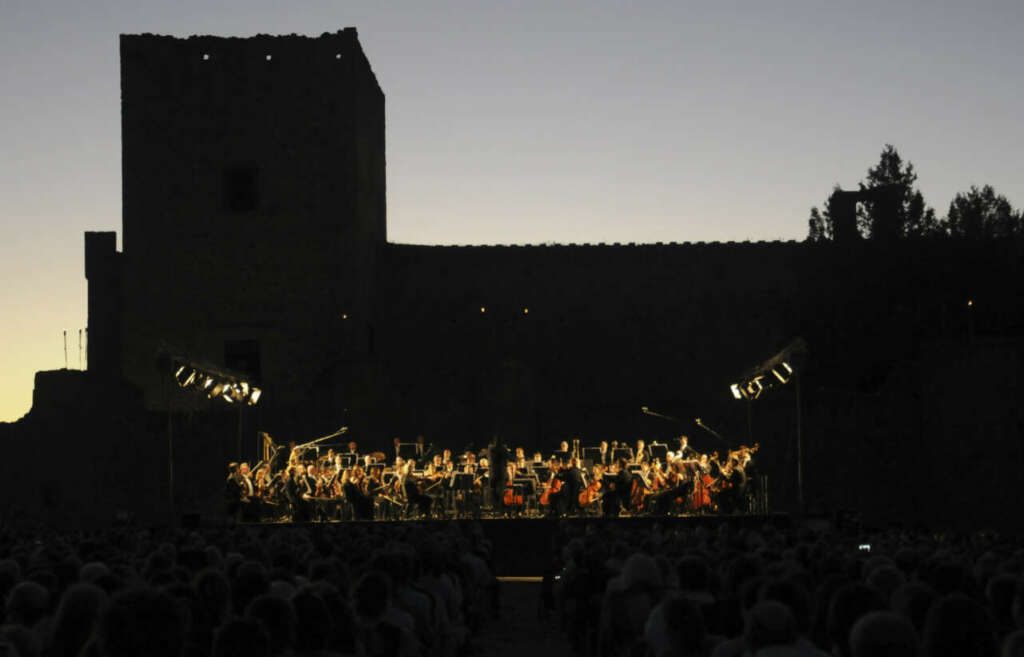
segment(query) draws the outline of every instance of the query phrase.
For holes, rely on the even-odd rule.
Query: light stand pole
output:
[[[236,444],[237,458],[237,462],[241,463],[243,461],[242,448],[243,422],[243,418],[244,404],[239,403],[238,408],[238,427]]]
[[[802,411],[801,398],[800,377],[794,373],[793,381],[795,386],[796,400],[796,413],[797,483],[798,504],[801,513],[805,512],[804,497],[802,457]]]

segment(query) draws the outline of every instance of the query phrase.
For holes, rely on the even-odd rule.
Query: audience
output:
[[[128,529],[26,536],[11,529],[0,529],[0,657],[344,657],[460,657],[472,653],[472,638],[495,607],[497,587],[490,561],[490,546],[479,525],[452,523],[431,525],[395,524],[301,527],[239,527],[185,531]],[[822,657],[1024,657],[1024,548],[990,534],[954,536],[898,531],[853,536],[822,528],[812,531],[783,523],[752,527],[726,521],[714,529],[679,521],[648,525],[594,522],[560,523],[553,548],[552,565],[543,589],[548,612],[556,615],[575,655],[590,657]]]
[[[547,578],[547,608],[557,615],[575,653],[589,657],[747,657],[798,656],[867,657],[1024,656],[1024,548],[990,534],[959,536],[903,531],[844,534],[829,528],[804,529],[782,521],[754,528],[727,522],[714,529],[682,522],[654,524],[642,530],[624,523],[563,523],[555,544],[555,562]]]
[[[492,607],[496,586],[489,562],[489,546],[480,529],[453,523],[430,526],[395,524],[300,527],[237,527],[199,531],[122,529],[90,533],[47,532],[45,538],[27,537],[9,529],[0,529],[0,657],[341,657],[352,655],[409,657],[434,655],[452,657],[466,653],[472,634]]]

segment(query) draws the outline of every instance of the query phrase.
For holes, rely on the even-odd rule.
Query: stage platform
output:
[[[664,530],[704,527],[716,532],[721,524],[729,524],[735,528],[762,527],[766,522],[781,527],[792,527],[795,521],[788,513],[762,515],[692,515],[657,517],[626,517],[610,518],[594,517],[526,518],[433,519],[394,521],[356,521],[317,523],[259,523],[259,527],[342,527],[346,525],[377,526],[390,526],[407,525],[427,528],[454,523],[461,525],[478,524],[492,544],[492,556],[496,575],[504,577],[531,577],[542,576],[549,571],[554,560],[556,538],[561,530],[568,526],[585,530],[587,526],[614,526],[617,531],[624,533],[645,531],[659,524]]]

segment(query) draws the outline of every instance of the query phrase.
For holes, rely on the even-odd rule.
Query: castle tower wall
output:
[[[385,235],[384,97],[352,28],[315,38],[262,35],[250,38],[192,37],[185,39],[145,34],[121,36],[124,295],[124,376],[143,387],[149,406],[161,406],[160,391],[171,373],[156,370],[156,354],[163,348],[243,371],[264,385],[267,402],[288,405],[304,399],[318,371],[339,360],[358,358],[367,348],[375,254]]]

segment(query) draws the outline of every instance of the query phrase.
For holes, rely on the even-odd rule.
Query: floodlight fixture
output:
[[[742,394],[741,393],[739,384],[733,383],[730,387],[733,397],[738,400],[742,398]]]
[[[248,403],[251,406],[255,406],[262,394],[261,388],[253,387],[249,398]]]

